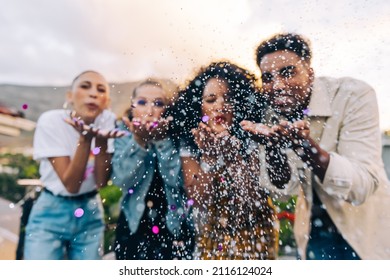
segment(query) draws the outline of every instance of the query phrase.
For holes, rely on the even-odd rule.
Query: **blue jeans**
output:
[[[319,228],[313,226],[307,248],[306,252],[306,256],[308,260],[360,260],[358,255],[342,236],[338,231],[330,230],[321,227]]]
[[[84,259],[89,260],[100,259],[103,254],[103,249],[102,245],[104,232],[103,209],[101,200],[98,193],[92,197],[72,200],[51,194],[43,191],[32,208],[26,228],[24,254],[24,259],[47,260],[59,260],[63,259],[80,260]]]

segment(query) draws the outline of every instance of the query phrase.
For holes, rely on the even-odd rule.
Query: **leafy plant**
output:
[[[279,244],[280,246],[279,255],[286,255],[291,254],[296,247],[295,239],[293,233],[293,226],[295,215],[294,215],[297,196],[291,196],[285,199],[274,199],[273,202],[277,210],[277,214],[279,219],[280,226],[279,233]]]
[[[3,170],[3,173],[0,173],[0,196],[14,203],[15,203],[22,199],[26,193],[26,188],[17,184],[17,179],[35,179],[39,178],[39,166],[37,162],[33,160],[31,156],[26,156],[22,154],[14,154],[6,153],[4,154],[0,154],[0,164]]]
[[[104,253],[106,254],[112,251],[113,249],[115,238],[115,231],[116,225],[119,215],[120,207],[119,209],[119,204],[122,193],[121,189],[117,186],[113,185],[109,183],[110,184],[104,187],[99,190],[102,199],[106,226],[104,237]]]

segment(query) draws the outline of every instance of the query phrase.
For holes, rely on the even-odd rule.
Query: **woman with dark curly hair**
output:
[[[189,198],[188,204],[193,206],[197,234],[195,259],[273,259],[277,258],[278,236],[274,207],[266,191],[259,185],[259,163],[257,146],[240,126],[242,120],[260,120],[264,106],[253,75],[246,70],[228,62],[215,62],[202,69],[198,73],[179,94],[178,99],[170,114],[173,118],[172,125],[181,138],[181,154],[185,183]]]

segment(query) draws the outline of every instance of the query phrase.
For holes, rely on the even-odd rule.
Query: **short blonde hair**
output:
[[[164,92],[169,105],[173,103],[176,98],[178,91],[178,86],[170,80],[151,77],[141,81],[137,84],[133,90],[131,97],[131,99],[135,97],[137,93],[137,89],[145,85],[152,85],[161,88]]]
[[[178,86],[173,82],[171,80],[151,77],[145,79],[140,81],[134,88],[131,95],[130,105],[132,105],[132,101],[135,97],[139,88],[146,85],[150,85],[158,87],[162,89],[165,95],[165,97],[167,101],[167,107],[169,107],[173,105],[177,98],[178,94]],[[132,106],[129,107],[129,108],[125,110],[124,115],[127,116],[131,116]]]

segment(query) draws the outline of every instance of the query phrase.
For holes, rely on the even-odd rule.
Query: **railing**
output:
[[[34,202],[37,198],[42,189],[42,182],[38,179],[20,179],[16,181],[18,185],[26,187],[26,193],[23,198],[16,203],[16,205],[20,206],[22,210],[22,214],[20,218],[19,237],[16,252],[16,259],[19,260],[23,259],[23,254],[25,234],[25,228],[27,224],[29,215]]]

